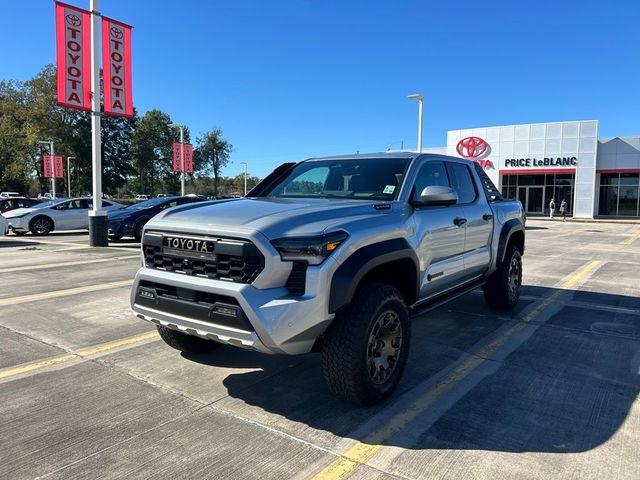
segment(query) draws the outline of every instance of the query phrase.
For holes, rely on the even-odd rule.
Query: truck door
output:
[[[464,223],[459,221],[464,215],[463,207],[456,205],[449,206],[433,206],[416,208],[414,214],[416,229],[416,248],[420,263],[421,277],[420,300],[424,299],[443,291],[459,283],[461,278],[464,274],[464,264],[462,256],[464,251],[465,229]],[[451,187],[444,161],[427,161],[419,169],[413,190],[414,200],[418,200],[422,190],[428,186],[435,185]]]
[[[466,274],[469,278],[483,274],[490,263],[491,257],[491,239],[493,228],[493,214],[481,186],[477,184],[469,166],[462,163],[448,162],[447,166],[454,190],[458,193],[461,206],[464,210],[464,218],[466,218],[466,233],[463,260]]]

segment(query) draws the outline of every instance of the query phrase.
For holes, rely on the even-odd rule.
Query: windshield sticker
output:
[[[393,185],[386,185],[383,191],[383,194],[393,194],[395,190],[396,187]]]

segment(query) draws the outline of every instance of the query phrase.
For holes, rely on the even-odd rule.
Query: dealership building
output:
[[[447,131],[447,147],[423,148],[424,153],[439,153],[466,158],[479,162],[505,198],[516,198],[521,201],[528,215],[549,215],[549,202],[554,199],[557,211],[563,199],[567,202],[570,215],[579,218],[608,217],[640,217],[640,136],[598,138],[598,120],[577,121],[499,126]]]

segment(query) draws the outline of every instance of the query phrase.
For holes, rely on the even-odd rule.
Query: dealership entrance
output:
[[[519,199],[527,215],[549,215],[549,203],[553,197],[557,213],[563,198],[567,203],[568,215],[573,214],[575,171],[559,170],[561,171],[548,171],[539,174],[521,173],[501,174],[501,188],[503,196],[510,199]]]
[[[544,201],[544,186],[518,186],[517,189],[518,193],[517,197],[523,206],[527,214],[542,214],[544,211],[543,199]]]

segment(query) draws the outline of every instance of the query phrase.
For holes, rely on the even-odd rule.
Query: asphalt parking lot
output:
[[[639,479],[640,468],[640,225],[528,220],[523,295],[517,311],[501,316],[487,309],[480,293],[472,293],[415,321],[411,356],[400,387],[389,402],[374,408],[357,408],[333,399],[324,385],[317,353],[299,357],[269,356],[223,347],[210,354],[187,357],[161,343],[150,324],[134,318],[129,309],[129,288],[139,263],[138,244],[120,241],[107,248],[88,249],[86,233],[0,239],[0,478],[293,478],[548,478]]]

